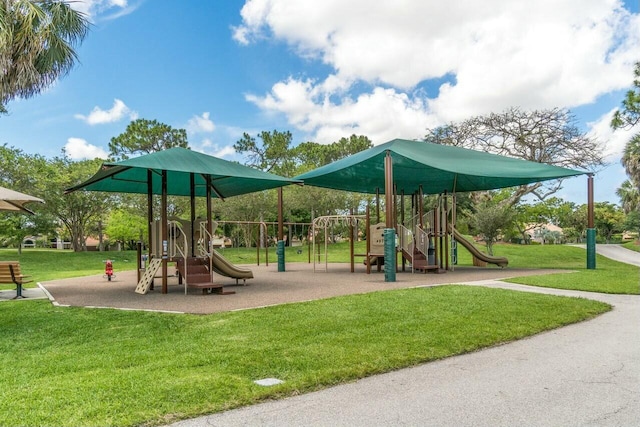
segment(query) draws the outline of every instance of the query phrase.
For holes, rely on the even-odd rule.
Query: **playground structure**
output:
[[[269,266],[269,243],[270,237],[269,226],[274,227],[278,224],[273,222],[237,221],[213,221],[211,229],[214,233],[209,233],[206,220],[196,218],[193,222],[183,219],[173,218],[167,221],[167,241],[161,240],[162,223],[159,219],[153,222],[151,229],[152,234],[149,261],[148,265],[143,266],[136,292],[143,294],[153,288],[153,280],[164,259],[168,262],[175,262],[180,284],[185,284],[185,294],[189,287],[202,289],[204,293],[210,292],[219,294],[232,293],[224,290],[222,285],[215,282],[215,275],[227,277],[235,279],[238,286],[240,279],[246,286],[246,280],[254,278],[252,270],[240,267],[232,263],[214,248],[218,246],[224,247],[224,239],[214,235],[216,229],[221,225],[233,224],[239,226],[253,228],[257,235],[250,241],[256,245],[256,264],[260,265],[260,253],[264,249],[266,265]],[[291,236],[297,230],[303,230],[311,225],[306,223],[283,223],[288,227]],[[300,241],[292,238],[292,242]]]
[[[400,222],[398,222],[397,195],[393,196],[392,223],[396,233],[395,250],[396,257],[399,253],[402,258],[402,271],[406,271],[408,263],[412,273],[432,271],[438,273],[453,271],[457,262],[457,253],[458,243],[471,253],[474,266],[485,267],[489,264],[494,264],[502,268],[508,265],[508,258],[491,256],[482,252],[470,241],[464,238],[455,228],[456,218],[456,195],[444,193],[437,196],[436,207],[423,214],[423,194],[417,193],[412,196],[411,216],[405,222],[404,195],[400,195]],[[328,271],[328,240],[327,235],[329,227],[336,225],[349,226],[351,246],[350,256],[351,272],[354,272],[354,257],[363,257],[367,270],[367,274],[371,274],[371,267],[376,266],[379,273],[384,265],[384,232],[387,223],[380,221],[379,199],[376,204],[377,223],[371,224],[369,205],[365,215],[338,215],[317,217],[313,222],[313,236],[318,235],[319,230],[324,230],[324,254],[319,245],[313,244],[314,272],[320,270],[316,263],[322,264],[324,258],[324,271]],[[358,235],[354,232],[363,220],[365,221],[366,239],[366,254],[355,254],[353,242]]]
[[[214,282],[214,274],[235,279],[238,285],[241,278],[246,285],[246,280],[253,278],[253,272],[248,269],[239,267],[230,262],[213,248],[214,237],[207,229],[207,222],[203,220],[195,220],[192,227],[190,221],[178,219],[168,220],[167,229],[167,241],[159,238],[162,227],[161,221],[155,221],[152,227],[153,236],[151,240],[154,244],[150,248],[150,261],[139,281],[135,292],[145,294],[151,288],[154,277],[164,258],[169,262],[176,262],[179,283],[185,285],[185,295],[189,287],[202,289],[203,293],[211,292],[220,294],[231,293],[224,291],[223,285]],[[218,226],[214,221],[212,230]]]
[[[412,271],[423,271],[434,270],[435,272],[452,271],[457,263],[457,251],[458,243],[465,247],[472,255],[474,266],[485,267],[489,264],[494,264],[502,268],[508,266],[508,260],[503,257],[495,257],[483,253],[471,242],[463,237],[455,228],[456,218],[456,198],[455,194],[442,193],[437,198],[436,206],[425,214],[421,213],[422,205],[414,202],[413,206],[418,206],[410,220],[396,226],[399,239],[399,249],[402,253],[403,260],[402,265],[404,270],[406,261],[410,263]],[[417,195],[420,201],[421,195]]]

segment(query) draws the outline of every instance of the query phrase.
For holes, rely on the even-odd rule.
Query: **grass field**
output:
[[[632,241],[624,243],[623,246],[624,247],[630,250],[637,251],[635,252],[640,252],[640,241],[636,240],[634,241]]]
[[[0,304],[0,397],[0,425],[120,426],[164,424],[179,419],[305,392],[367,376],[500,344],[595,316],[610,309],[608,305],[589,300],[494,289],[450,285],[440,287],[387,291],[206,316],[55,307],[45,301],[9,301]],[[509,258],[511,268],[566,268],[576,273],[513,279],[519,283],[617,293],[639,293],[639,269],[597,256],[597,270],[585,270],[586,256],[584,249],[566,246],[537,246],[495,245],[495,254]],[[105,258],[113,259],[116,272],[136,268],[135,252],[78,253],[50,250],[26,250],[19,257],[16,250],[0,250],[0,260],[16,259],[36,281],[99,274],[103,273]],[[256,264],[256,249],[230,248],[221,252],[236,264]],[[328,256],[330,262],[348,262],[349,244],[331,245]],[[308,262],[307,247],[286,249],[286,262]],[[267,389],[253,384],[254,380],[267,377],[283,378],[284,383]],[[471,256],[461,247],[458,254],[459,265],[471,265]],[[275,249],[270,248],[269,263],[276,263]],[[364,242],[359,243],[355,252],[364,252]],[[265,262],[265,251],[261,251],[261,264]]]
[[[354,379],[492,346],[593,317],[610,309],[608,305],[590,300],[476,287],[443,286],[381,292],[205,316],[56,307],[45,301],[16,301],[0,303],[0,422],[1,426],[104,426],[155,425],[270,399],[302,393]],[[285,383],[267,389],[252,382],[267,377],[281,378]]]

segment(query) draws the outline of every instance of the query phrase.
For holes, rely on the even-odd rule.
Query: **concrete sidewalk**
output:
[[[596,244],[596,253],[616,261],[638,266],[640,267],[640,252],[636,252],[625,248],[618,244]],[[586,249],[586,245],[581,244],[571,245],[585,249]]]
[[[640,296],[610,295],[532,287],[487,280],[466,284],[596,299],[613,305],[615,309],[592,320],[572,325],[508,344],[415,367],[375,376],[312,393],[176,423],[172,427],[224,426],[502,426],[636,426],[640,421]]]
[[[45,292],[39,287],[35,288],[22,288],[22,296],[25,298],[15,298],[17,293],[16,289],[4,290],[0,290],[0,302],[5,301],[17,300],[18,301],[22,300],[41,299],[46,299],[48,298]]]

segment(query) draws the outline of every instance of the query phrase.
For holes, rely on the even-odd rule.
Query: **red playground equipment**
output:
[[[111,281],[112,277],[116,278],[113,272],[113,264],[112,260],[109,259],[105,261],[105,274],[103,277],[107,278],[108,281]]]

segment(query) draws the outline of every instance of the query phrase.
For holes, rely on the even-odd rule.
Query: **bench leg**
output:
[[[12,298],[14,299],[23,298],[27,298],[22,295],[22,285],[20,284],[15,285],[17,286],[16,290],[17,292],[16,297]]]

